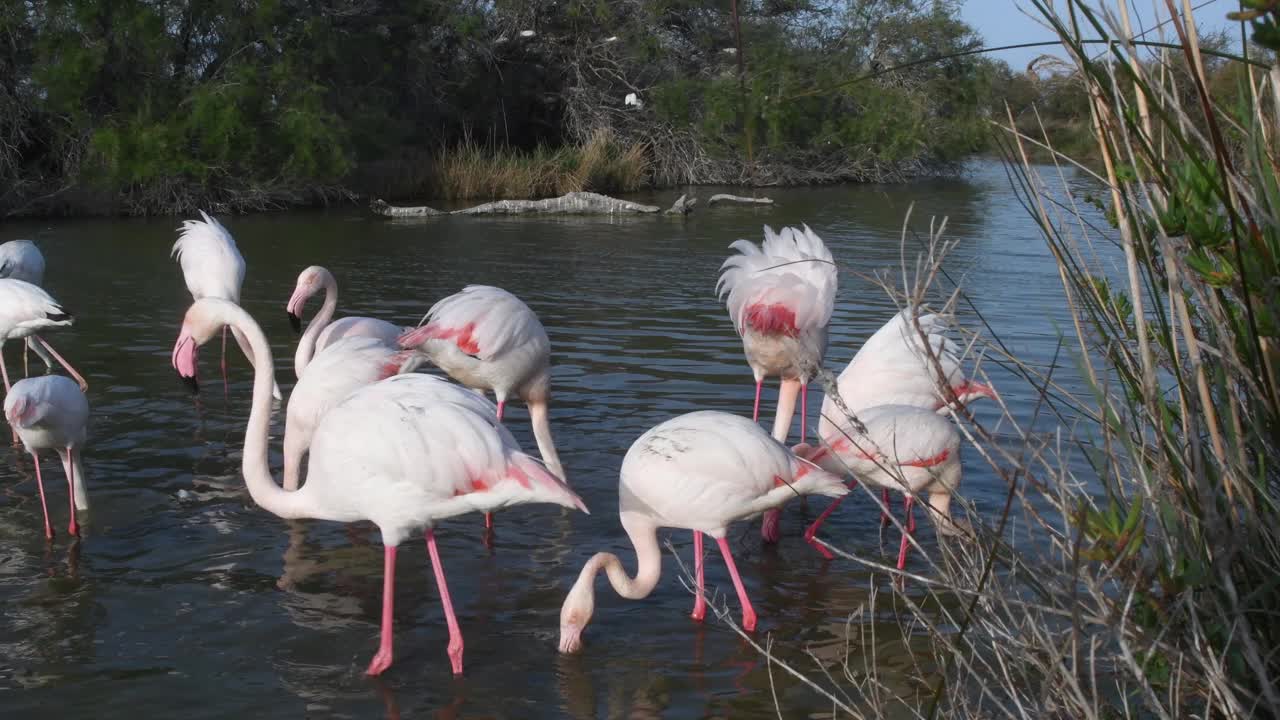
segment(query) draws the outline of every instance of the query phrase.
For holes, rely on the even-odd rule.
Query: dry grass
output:
[[[468,139],[459,146],[441,151],[436,158],[428,185],[430,196],[452,200],[477,199],[535,199],[558,196],[572,191],[591,191],[609,194],[633,192],[649,185],[650,163],[644,145],[620,146],[607,131],[599,131],[580,146],[551,150],[541,146],[528,152],[485,146]]]

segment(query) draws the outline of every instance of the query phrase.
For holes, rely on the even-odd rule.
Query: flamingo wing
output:
[[[766,334],[781,334],[793,336],[828,325],[833,310],[837,278],[836,268],[830,252],[820,238],[806,226],[801,229],[786,227],[778,234],[766,225],[765,239],[759,248],[745,239],[737,241],[729,246],[739,252],[723,262],[716,293],[725,300],[732,320],[740,335],[749,329]]]
[[[38,286],[42,283],[45,266],[45,261],[43,255],[35,244],[27,240],[14,240],[0,244],[0,278],[11,278],[25,281]]]
[[[179,236],[172,249],[171,256],[178,259],[187,287],[194,299],[209,297],[225,299],[238,304],[245,271],[245,262],[230,232],[216,219],[201,211],[202,220],[186,220],[179,230]]]
[[[464,353],[488,361],[514,348],[534,343],[549,347],[549,340],[545,330],[535,313],[521,300],[507,291],[492,286],[470,285],[459,292],[437,302],[426,315],[424,327],[411,334],[421,342],[429,339],[450,340]]]

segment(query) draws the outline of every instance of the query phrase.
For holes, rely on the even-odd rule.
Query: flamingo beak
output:
[[[286,306],[286,310],[289,316],[290,323],[295,333],[301,333],[301,316],[307,300],[309,296],[308,288],[305,283],[300,283],[295,289]]]
[[[291,311],[286,312],[291,326],[295,334],[301,333],[302,328],[301,319],[298,315]]]
[[[171,363],[192,394],[198,394],[197,365],[197,352],[198,346],[185,325],[175,345],[171,357]]]

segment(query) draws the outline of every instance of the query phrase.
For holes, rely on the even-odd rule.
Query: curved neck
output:
[[[274,378],[272,357],[268,341],[257,323],[241,307],[228,303],[223,305],[225,322],[238,330],[245,336],[252,353],[255,368],[251,410],[246,430],[243,452],[242,470],[249,492],[255,503],[276,515],[285,518],[321,517],[313,508],[310,496],[304,489],[296,492],[288,492],[276,485],[269,468],[267,450]]]
[[[322,307],[310,322],[300,340],[295,354],[294,363],[296,376],[300,377],[314,355],[316,342],[320,334],[331,321],[336,310],[337,302],[337,289],[336,280],[331,273],[325,272],[321,275],[325,297]]]
[[[527,400],[531,424],[540,454],[546,466],[558,477],[563,481],[567,480],[565,473],[557,452],[553,438],[549,421],[547,401],[544,397]]]
[[[636,551],[638,568],[635,578],[628,576],[619,558],[611,553],[601,552],[593,556],[584,567],[576,584],[586,584],[587,592],[593,592],[594,577],[603,568],[612,587],[623,598],[634,600],[645,598],[653,591],[660,577],[661,567],[661,555],[656,534],[656,527],[649,523],[632,521],[625,514],[621,520]]]

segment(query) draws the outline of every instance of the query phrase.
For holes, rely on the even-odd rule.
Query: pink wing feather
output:
[[[831,254],[821,239],[807,225],[800,229],[786,227],[778,234],[765,225],[765,238],[760,247],[741,239],[729,245],[739,253],[731,256],[723,263],[717,287],[717,295],[725,299],[731,318],[740,336],[749,329],[765,334],[793,336],[828,325],[834,307],[837,273]]]

